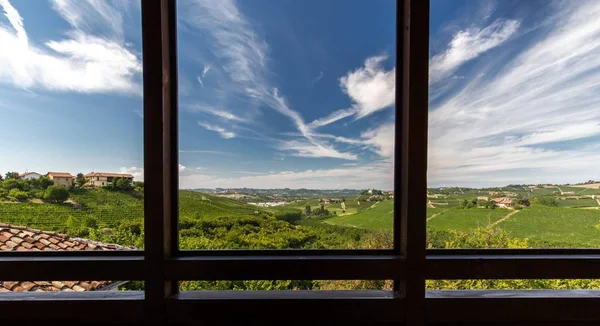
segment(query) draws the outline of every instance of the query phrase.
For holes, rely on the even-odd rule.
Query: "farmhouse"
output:
[[[48,172],[47,175],[53,182],[54,185],[57,185],[65,187],[70,188],[73,184],[74,177],[69,173],[65,172]]]
[[[480,200],[484,201],[488,201],[489,199],[489,197],[485,196],[478,196],[477,198],[478,202]]]
[[[38,173],[34,172],[26,172],[19,175],[19,177],[23,180],[31,180],[40,178],[42,175]]]
[[[84,239],[72,238],[64,234],[43,231],[0,223],[0,251],[46,251],[50,250],[59,251],[84,251],[131,250],[134,249],[114,244],[108,244]],[[119,281],[83,281],[0,281],[0,293],[5,292],[36,292],[79,291],[104,291],[117,290],[117,287],[127,282]]]
[[[497,207],[512,207],[513,205],[513,203],[511,199],[507,198],[493,198],[492,200]]]
[[[134,176],[130,174],[108,173],[96,172],[92,172],[83,176],[87,180],[85,185],[95,187],[100,187],[108,185],[111,185],[114,180],[120,178],[128,180],[132,184]]]

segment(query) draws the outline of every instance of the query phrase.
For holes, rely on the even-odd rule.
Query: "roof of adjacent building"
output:
[[[96,172],[92,172],[87,174],[83,176],[86,177],[106,177],[125,178],[133,178],[133,175],[129,174],[110,173]]]
[[[496,203],[505,204],[512,204],[512,200],[508,198],[493,198],[492,201]]]
[[[19,177],[23,177],[31,174],[35,174],[40,175],[39,173],[33,172],[25,172],[20,174],[19,173]]]
[[[66,172],[48,172],[47,175],[55,177],[73,177],[70,173]]]
[[[133,250],[134,248],[127,247],[115,244],[110,244],[78,238],[70,237],[68,235],[55,232],[38,230],[21,226],[17,226],[0,223],[0,251],[38,251],[61,250],[75,251],[80,250]],[[5,281],[0,281],[0,292],[53,291],[86,291],[113,288],[117,283],[110,281],[20,281],[11,282]]]

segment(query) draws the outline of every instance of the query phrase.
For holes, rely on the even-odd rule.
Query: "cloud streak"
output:
[[[0,83],[6,83],[24,89],[42,89],[61,92],[68,91],[88,93],[128,93],[141,94],[141,87],[139,83],[139,77],[142,71],[142,65],[136,54],[126,46],[122,38],[122,27],[120,14],[105,3],[76,1],[77,7],[70,1],[53,1],[53,7],[73,28],[67,33],[68,38],[60,40],[50,40],[41,45],[32,44],[28,38],[23,19],[8,0],[1,0],[0,5],[11,26],[0,26]],[[111,30],[106,37],[91,32],[98,21],[111,25]],[[98,17],[94,19],[87,19],[91,16]]]
[[[208,130],[216,132],[223,138],[226,139],[234,138],[236,135],[233,131],[229,131],[219,126],[210,124],[200,121],[199,120],[198,125]]]
[[[560,9],[562,14],[552,16],[540,30],[511,57],[504,62],[492,60],[481,61],[464,87],[450,90],[444,101],[430,108],[429,138],[429,164],[428,176],[430,185],[498,185],[510,183],[573,182],[599,178],[600,174],[595,163],[600,159],[598,138],[600,134],[600,22],[593,17],[600,15],[599,2],[564,2]],[[499,46],[498,51],[510,50]]]
[[[521,21],[513,20],[498,19],[491,24],[483,28],[473,27],[460,31],[455,34],[446,51],[432,57],[430,61],[430,83],[437,82],[451,74],[459,68],[462,64],[475,58],[491,49],[501,45],[517,32]]]

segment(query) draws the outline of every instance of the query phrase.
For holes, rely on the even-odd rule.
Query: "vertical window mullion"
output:
[[[172,142],[170,133],[173,122],[171,114],[173,109],[173,80],[171,57],[171,35],[169,19],[174,6],[171,0],[162,0],[158,1],[142,1],[143,74],[144,96],[144,164],[145,198],[144,202],[145,250],[145,299],[148,318],[158,321],[166,321],[166,298],[175,291],[172,282],[165,279],[165,260],[172,255],[173,245],[171,228],[172,196],[173,171],[171,158]]]
[[[425,282],[426,224],[427,136],[428,114],[429,15],[429,1],[417,0],[403,0],[404,12],[402,78],[402,84],[396,87],[402,87],[401,109],[400,166],[400,197],[401,243],[400,247],[402,255],[406,257],[407,270],[405,279],[398,288],[405,297],[406,323],[412,325],[425,325]]]

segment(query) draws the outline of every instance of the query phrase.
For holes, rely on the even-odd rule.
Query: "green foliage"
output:
[[[275,216],[277,219],[285,221],[292,224],[297,222],[301,220],[302,215],[301,211],[297,210],[289,210],[285,211],[282,211],[275,214]]]
[[[555,197],[545,196],[543,197],[537,197],[533,199],[533,203],[550,207],[557,207],[560,205],[559,204]]]
[[[18,172],[7,172],[5,175],[5,179],[20,179],[19,174]]]
[[[86,180],[83,174],[82,173],[78,173],[76,176],[75,181],[76,185],[79,185],[77,186],[82,187],[86,182]]]
[[[8,191],[5,189],[0,188],[0,199],[6,198],[8,195]]]
[[[37,185],[39,188],[44,190],[53,185],[53,181],[48,177],[46,176],[42,176],[36,180],[37,184]]]
[[[69,198],[69,194],[68,190],[63,187],[56,185],[54,185],[47,188],[44,196],[44,200],[49,202],[60,203],[64,202],[65,201]]]
[[[9,191],[8,196],[9,199],[19,201],[24,201],[28,199],[29,198],[29,194],[27,192],[14,188]]]

